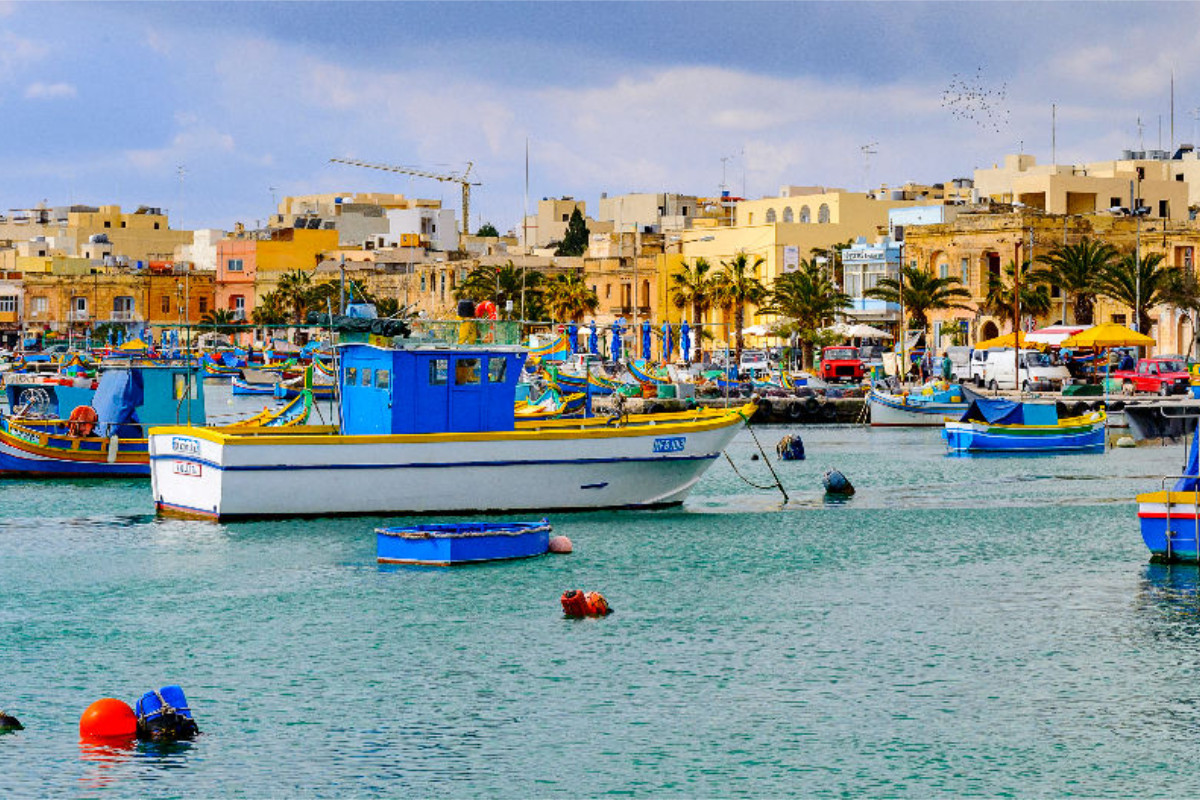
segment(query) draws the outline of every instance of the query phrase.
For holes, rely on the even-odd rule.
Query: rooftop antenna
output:
[[[1139,139],[1139,150],[1144,150],[1144,125],[1139,114],[1136,122]]]
[[[870,182],[870,157],[878,153],[876,149],[879,143],[875,141],[860,147],[864,163],[864,189],[869,192],[872,188]]]
[[[186,164],[178,164],[176,170],[178,181],[178,199],[177,201],[180,208],[182,207],[183,199],[185,177],[187,173]],[[178,227],[179,221],[177,218],[176,224]]]
[[[719,159],[722,163],[722,179],[719,189],[723,192],[727,190],[727,163],[737,157],[735,156],[724,156]]]
[[[268,187],[272,197],[272,203],[273,207],[277,208],[277,202],[276,195],[277,187],[272,186]]]

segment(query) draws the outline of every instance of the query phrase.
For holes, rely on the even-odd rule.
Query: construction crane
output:
[[[422,177],[444,182],[460,183],[462,194],[462,235],[468,235],[469,223],[470,195],[470,187],[482,185],[478,182],[471,182],[468,177],[474,162],[467,162],[467,168],[460,174],[453,174],[443,175],[407,167],[393,165],[373,163],[350,159],[330,158],[331,162],[372,169]]]

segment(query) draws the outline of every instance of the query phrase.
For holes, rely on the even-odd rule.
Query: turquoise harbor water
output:
[[[1181,466],[1180,446],[1050,458],[948,458],[936,431],[801,428],[809,460],[778,465],[793,502],[745,486],[722,460],[680,511],[558,515],[551,522],[576,543],[574,555],[446,570],[381,567],[374,563],[374,525],[404,519],[337,519],[219,525],[154,519],[145,482],[5,482],[0,495],[0,706],[21,717],[28,730],[0,737],[5,796],[419,796],[423,797],[642,796],[1177,796],[1190,793],[1195,742],[1200,733],[1200,579],[1195,568],[1150,566],[1140,540],[1132,498]],[[132,701],[145,690],[173,681],[184,685],[204,733],[197,741],[164,749],[90,750],[77,742],[78,715],[102,695]],[[603,591],[617,612],[604,620],[563,620],[557,597],[571,586]],[[828,505],[821,496],[820,475],[828,466],[842,469],[860,490],[849,502]],[[730,448],[736,464],[756,481],[768,480],[746,433]],[[768,449],[788,429],[759,428]]]

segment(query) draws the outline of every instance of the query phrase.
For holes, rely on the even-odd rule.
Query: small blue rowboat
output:
[[[546,518],[539,521],[506,523],[494,522],[431,524],[408,527],[377,528],[377,562],[384,563],[442,566],[496,560],[523,558],[545,554],[549,548],[549,537],[552,529]]]
[[[1059,418],[1055,406],[1018,403],[1004,400],[979,398],[973,401],[959,421],[944,422],[943,436],[951,452],[1036,453],[1076,451],[1102,451],[1105,445],[1106,425],[1105,411],[1096,411],[1076,417]]]

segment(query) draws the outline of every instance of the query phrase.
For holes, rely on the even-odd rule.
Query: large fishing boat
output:
[[[969,402],[961,386],[953,384],[946,386],[934,385],[919,387],[907,392],[890,393],[874,385],[866,395],[870,411],[870,425],[875,426],[942,427],[947,418],[959,419],[968,408]]]
[[[1182,475],[1162,478],[1162,488],[1158,491],[1137,495],[1139,524],[1144,542],[1151,553],[1152,560],[1200,562],[1200,435],[1193,434],[1186,467]],[[1173,482],[1171,489],[1167,489],[1167,482]]]
[[[553,510],[667,506],[681,503],[755,409],[752,403],[739,409],[517,422],[514,415],[515,387],[528,351],[515,345],[457,346],[410,342],[393,348],[356,344],[342,346],[340,373],[341,419],[339,426],[309,426],[277,431],[220,431],[178,426],[150,430],[153,496],[161,513],[216,518],[374,513],[420,513]]]

